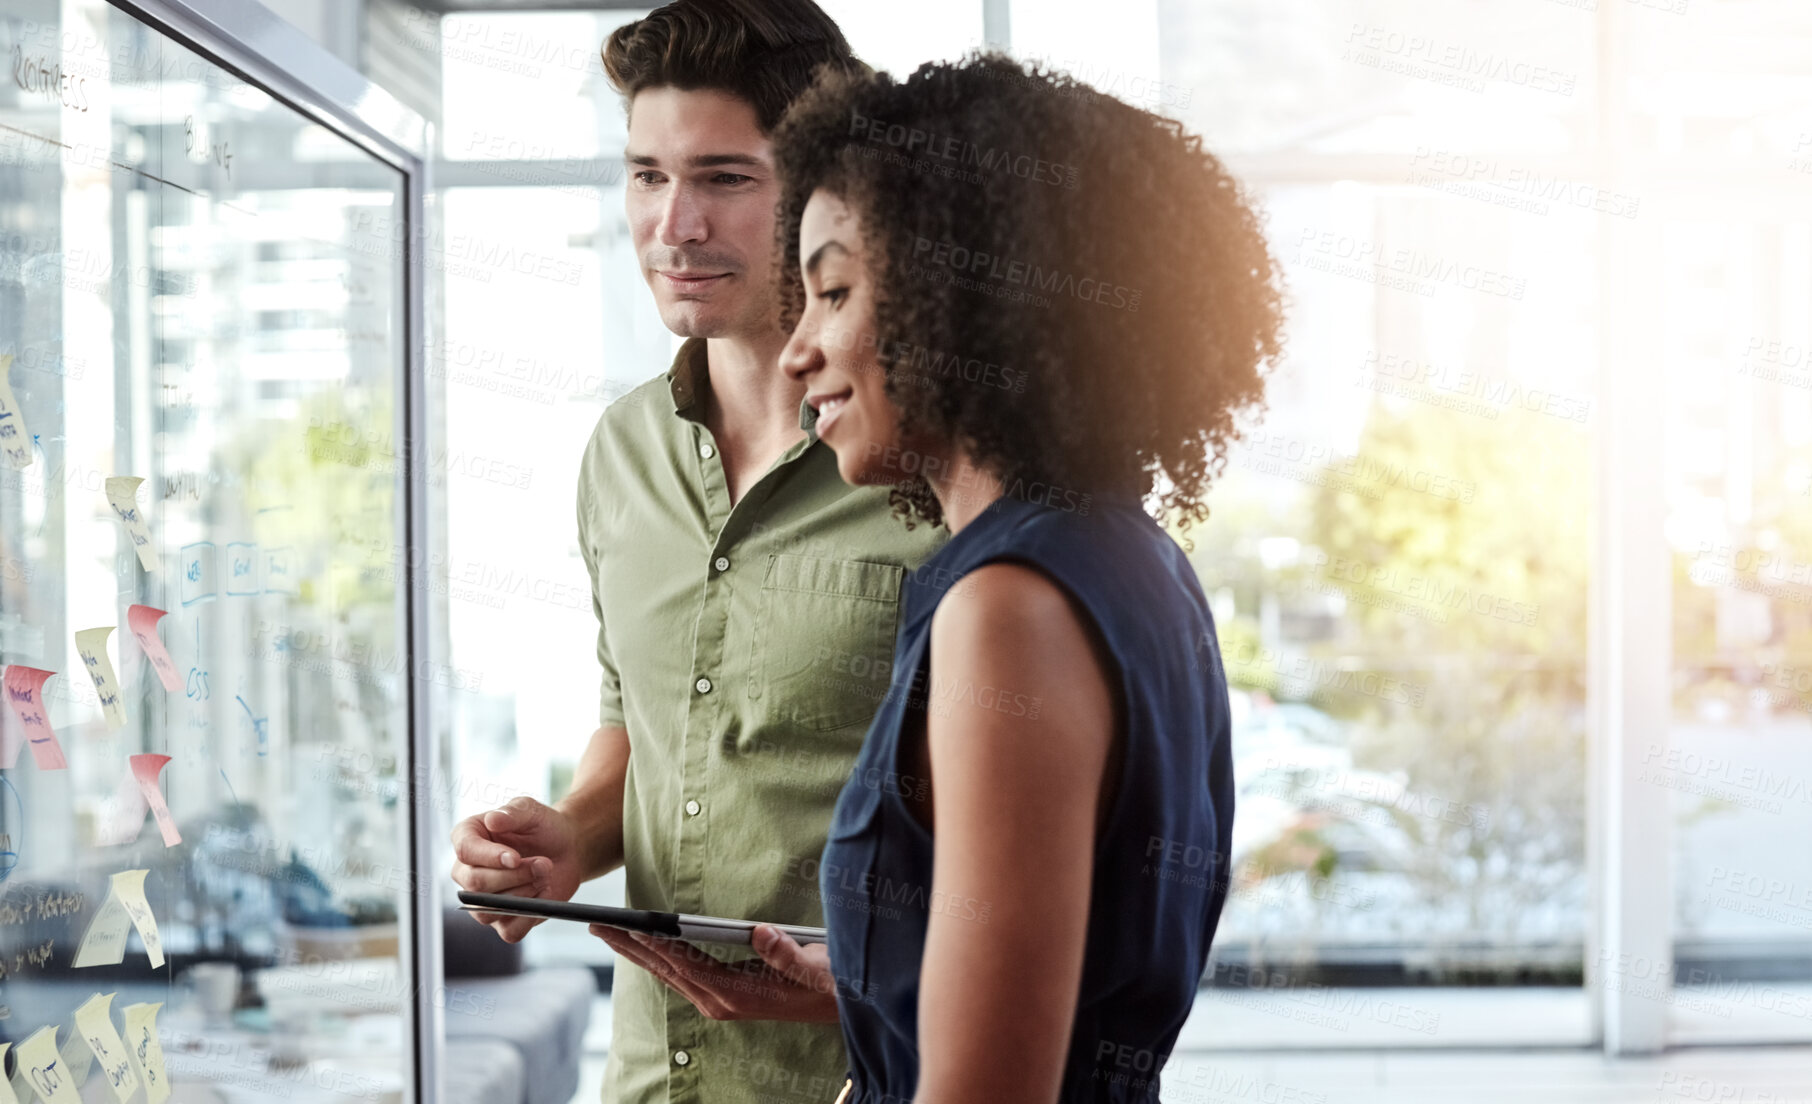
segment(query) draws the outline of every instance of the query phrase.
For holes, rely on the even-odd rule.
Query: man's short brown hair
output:
[[[675,0],[637,21],[618,27],[601,49],[604,68],[614,88],[629,102],[644,88],[670,86],[683,90],[716,89],[736,96],[753,105],[763,132],[771,132],[794,100],[810,86],[819,69],[827,65],[844,72],[867,71],[855,57],[837,24],[811,0]]]

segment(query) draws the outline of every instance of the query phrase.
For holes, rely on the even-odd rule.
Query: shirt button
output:
[[[690,1062],[690,1056],[688,1052],[684,1050],[680,1050],[675,1052],[673,1060],[677,1065],[684,1066]]]
[[[707,678],[700,677],[695,684],[695,689],[702,694],[711,692],[712,687],[712,682]]]
[[[714,567],[719,572],[727,571],[731,562],[725,557],[719,556],[714,562]]]
[[[699,455],[704,459],[711,459],[715,454],[715,450],[713,445],[709,443],[701,443],[699,450]]]
[[[686,813],[690,816],[695,816],[699,814],[702,808],[699,802],[695,800],[688,800],[684,806]]]

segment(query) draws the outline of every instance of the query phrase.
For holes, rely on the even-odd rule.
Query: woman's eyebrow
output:
[[[832,239],[819,246],[805,263],[804,270],[805,274],[813,275],[827,252],[833,248],[847,256],[850,251],[839,241]]]

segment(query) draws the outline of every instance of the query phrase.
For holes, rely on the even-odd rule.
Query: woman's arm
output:
[[[927,727],[936,847],[929,926],[921,976],[919,1015],[920,1082],[917,1100],[938,1104],[1055,1101],[1059,1090],[1081,979],[1099,806],[1115,732],[1115,696],[1107,663],[1089,623],[1062,589],[1035,569],[1001,562],[973,571],[963,596],[949,595],[934,614]]]

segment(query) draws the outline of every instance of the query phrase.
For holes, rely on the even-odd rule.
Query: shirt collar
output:
[[[667,374],[675,413],[694,421],[702,420],[704,392],[709,387],[707,347],[705,338],[687,338],[681,345]]]
[[[818,417],[818,411],[802,398],[800,407],[799,424],[801,429],[806,432],[809,442],[818,440],[815,427]]]
[[[707,342],[704,338],[692,337],[682,343],[667,374],[675,413],[693,422],[702,422],[704,397],[709,387]],[[816,442],[815,427],[818,415],[816,409],[802,399],[799,414],[799,427],[808,434],[808,442]]]

